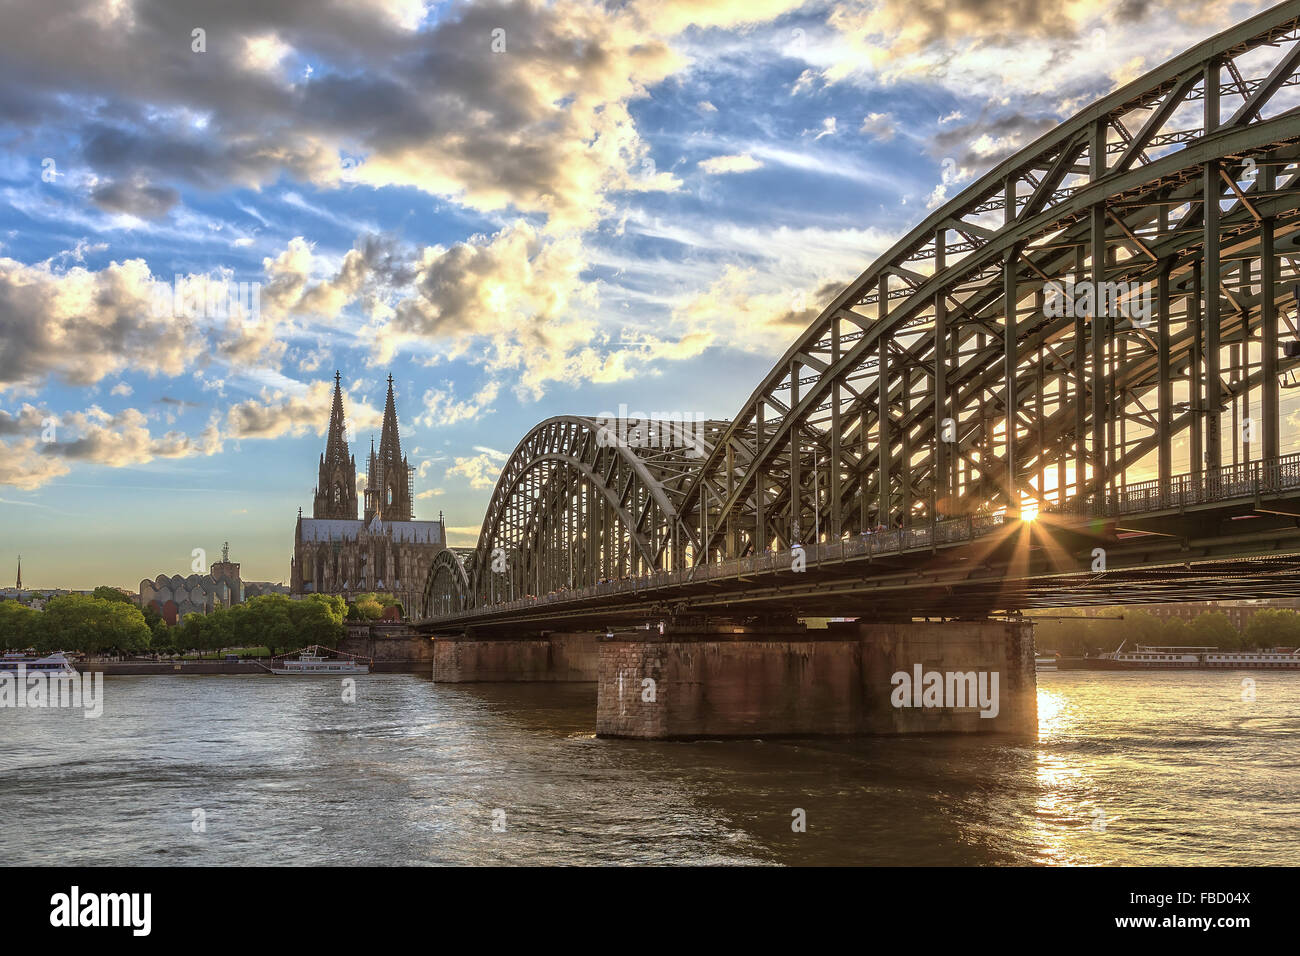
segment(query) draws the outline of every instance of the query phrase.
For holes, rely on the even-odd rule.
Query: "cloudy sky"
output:
[[[676,410],[730,418],[777,356],[843,284],[965,182],[1104,93],[1268,4],[1161,0],[880,0],[874,3],[801,3],[784,0],[433,3],[420,0],[9,0],[0,6],[0,567],[7,586],[20,551],[29,586],[130,586],[161,572],[188,573],[195,547],[214,555],[227,539],[246,579],[287,581],[296,509],[310,510],[335,368],[341,370],[358,462],[377,436],[387,374],[394,375],[405,450],[418,470],[416,517],[446,516],[454,544],[472,544],[500,464],[530,426],[553,414]]]

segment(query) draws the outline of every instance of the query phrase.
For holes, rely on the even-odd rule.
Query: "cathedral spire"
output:
[[[325,456],[327,462],[346,460],[348,456],[341,386],[341,373],[336,369],[331,417],[329,425]]]
[[[325,450],[319,465],[320,471],[313,511],[314,518],[347,519],[356,520],[357,505],[355,465],[348,448],[341,384],[341,373],[336,369],[332,406]]]
[[[410,488],[410,477],[406,459],[402,456],[393,385],[393,376],[389,374],[387,396],[379,447],[377,456],[372,452],[370,471],[367,482],[366,501],[366,521],[378,513],[384,520],[409,521],[413,516]]]

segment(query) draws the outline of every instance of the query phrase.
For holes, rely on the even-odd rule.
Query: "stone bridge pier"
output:
[[[812,629],[793,621],[744,626],[701,621],[619,632],[499,631],[477,628],[462,634],[434,634],[432,672],[435,683],[596,681],[598,686],[596,728],[598,736],[647,739],[943,733],[1002,733],[1036,736],[1037,716],[1033,626],[1028,620],[886,621],[871,619]]]
[[[794,623],[783,629],[751,630],[702,626],[620,634],[599,639],[598,736],[644,739],[931,733],[1037,733],[1036,681],[1032,624],[1027,621],[878,622],[865,620],[812,631]]]
[[[599,655],[596,633],[541,631],[523,634],[474,627],[463,634],[434,634],[432,675],[434,682],[451,683],[532,681],[545,682],[589,682],[598,680]]]

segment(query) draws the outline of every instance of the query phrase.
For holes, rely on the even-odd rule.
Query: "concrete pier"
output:
[[[599,736],[655,739],[750,736],[933,733],[937,732],[1037,734],[1036,684],[1032,624],[1026,621],[977,621],[969,622],[860,622],[818,630],[791,629],[788,634],[703,631],[619,636],[600,640],[597,732]]]
[[[571,682],[596,681],[598,676],[597,634],[593,633],[564,633],[557,632],[525,636],[499,637],[436,635],[433,640],[432,676],[435,682],[450,683],[529,681]]]

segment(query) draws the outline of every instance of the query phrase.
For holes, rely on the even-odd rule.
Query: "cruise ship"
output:
[[[1082,658],[1062,659],[1057,664],[1063,669],[1131,670],[1200,669],[1300,669],[1300,649],[1278,648],[1267,650],[1231,651],[1209,646],[1154,646],[1138,644],[1131,650],[1125,650],[1125,641],[1114,651]]]

